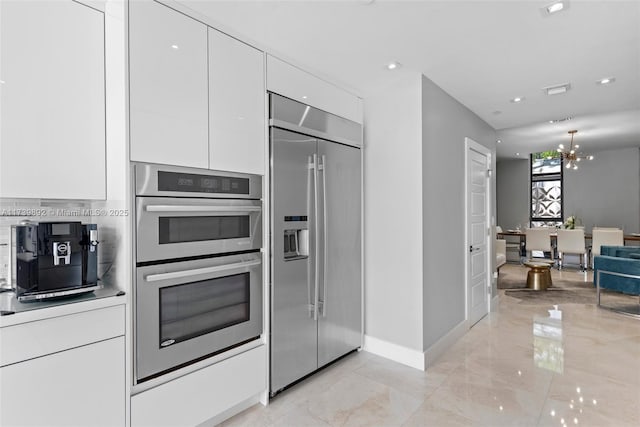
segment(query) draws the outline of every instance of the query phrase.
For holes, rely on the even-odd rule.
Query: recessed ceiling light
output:
[[[558,1],[549,5],[545,8],[548,14],[552,14],[560,11],[564,9],[565,5],[563,1]]]
[[[525,98],[523,97],[516,97],[510,100],[512,101],[510,102],[514,103],[518,103],[524,101]]]
[[[301,97],[304,99],[307,99],[308,97],[306,95]]]
[[[179,49],[179,46],[174,44],[170,46],[174,49]]]
[[[596,83],[600,85],[605,85],[613,83],[615,80],[615,78],[613,77],[606,77],[608,78],[603,78],[597,81]]]
[[[499,144],[502,142],[501,139],[498,139],[496,142]]]
[[[518,152],[515,153],[516,156],[520,156],[520,153]]]
[[[557,85],[546,87],[542,89],[548,95],[556,95],[560,94],[565,93],[571,88],[571,84],[569,83],[564,83],[566,84]]]
[[[387,64],[386,67],[389,70],[394,70],[400,67],[400,65],[399,63],[394,61]]]

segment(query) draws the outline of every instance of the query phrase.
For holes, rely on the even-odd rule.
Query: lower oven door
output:
[[[137,268],[135,302],[136,380],[140,382],[255,338],[261,336],[263,323],[262,254],[257,252],[141,267]]]

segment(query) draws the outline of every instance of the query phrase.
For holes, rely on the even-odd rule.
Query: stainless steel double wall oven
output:
[[[262,247],[262,178],[258,176],[180,167],[136,163],[134,167],[135,191],[135,239],[136,243],[135,306],[135,376],[138,383],[260,337],[263,328]]]

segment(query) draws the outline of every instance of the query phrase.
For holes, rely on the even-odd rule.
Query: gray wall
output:
[[[423,226],[423,304],[424,308],[423,331],[423,345],[425,350],[432,346],[436,341],[465,320],[465,193],[465,136],[470,138],[494,151],[496,134],[489,125],[423,75],[422,82],[422,136]],[[495,181],[492,181],[491,189],[493,212],[495,212]]]
[[[496,166],[497,216],[497,220],[496,224],[501,226],[504,230],[511,229],[515,229],[519,223],[523,228],[527,226],[529,221],[529,196],[530,194],[528,181],[529,177],[529,159],[510,159],[508,160],[498,160]]]
[[[396,80],[377,94],[365,98],[364,105],[365,134],[364,155],[364,170],[365,308],[365,335],[417,351],[422,351],[422,251],[421,232],[422,216],[421,193],[421,114],[420,73],[395,75]]]
[[[588,233],[594,225],[622,227],[626,233],[640,232],[640,149],[636,147],[595,152],[595,160],[588,162],[581,162],[578,170],[564,170],[564,217],[575,215],[580,218]],[[511,228],[520,222],[523,226],[528,220],[529,198],[529,167],[528,160],[522,161],[502,160],[497,163],[497,182],[498,224],[505,228]]]
[[[640,232],[640,148],[627,148],[594,153],[595,159],[589,162],[581,162],[579,169],[566,171],[564,175],[564,210],[565,216],[574,215],[581,219],[587,231],[594,226],[604,226],[621,227],[627,233]]]

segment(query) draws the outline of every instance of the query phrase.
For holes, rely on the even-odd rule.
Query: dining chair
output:
[[[612,228],[596,228],[594,227],[592,231],[592,242],[590,258],[590,264],[593,268],[593,260],[596,255],[600,255],[601,251],[600,250],[602,245],[615,246],[624,246],[624,241],[623,230]]]
[[[503,239],[495,239],[495,249],[496,269],[499,274],[500,267],[504,265],[507,261],[506,254],[506,241]]]
[[[581,271],[585,271],[587,264],[587,259],[586,261],[587,251],[585,244],[584,229],[576,229],[570,230],[562,229],[558,229],[557,234],[558,267],[558,268],[562,270],[565,259],[564,260],[566,254],[576,254],[580,256],[580,267]]]
[[[514,237],[512,236],[505,236],[501,237],[506,241],[506,253],[505,251],[507,261],[511,261],[520,262],[520,256],[521,245],[519,237],[517,243],[509,239]],[[496,234],[503,232],[502,226],[496,225]],[[509,257],[510,253],[515,253],[514,257]]]
[[[544,253],[550,253],[550,260],[554,261],[554,252],[551,245],[551,229],[547,227],[538,227],[534,228],[525,228],[527,259],[533,259],[533,251],[543,251],[543,258],[545,258]]]

